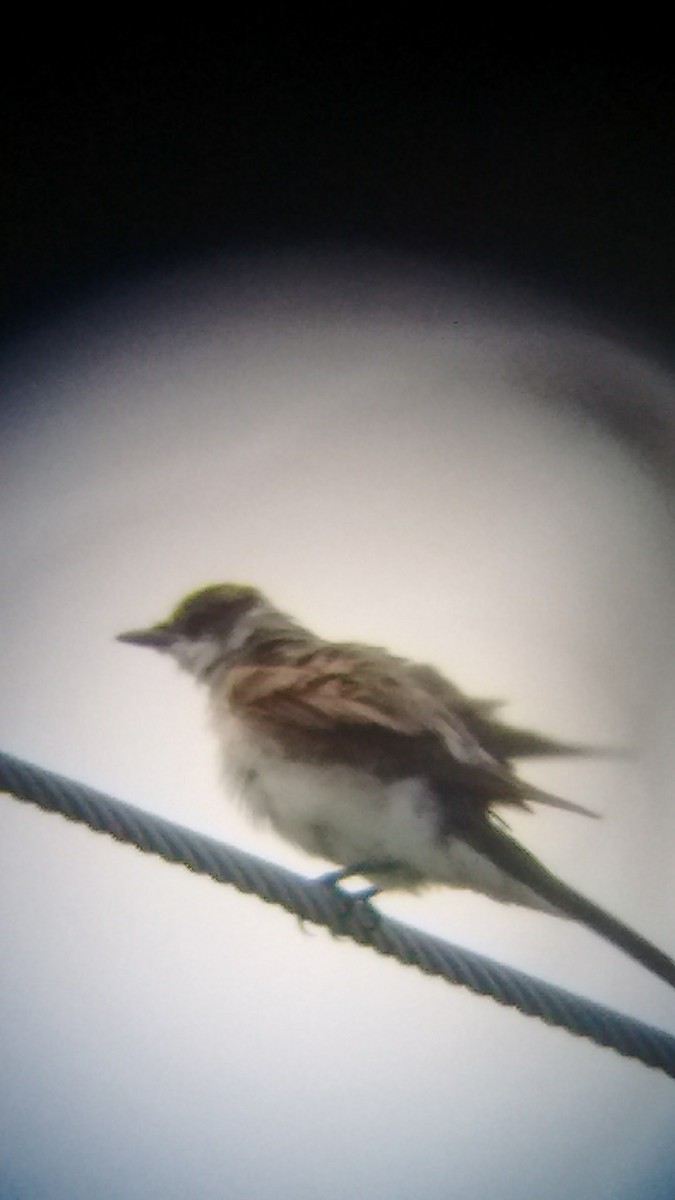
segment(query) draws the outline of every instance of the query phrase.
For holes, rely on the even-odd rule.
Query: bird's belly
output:
[[[368,772],[346,766],[298,762],[286,757],[276,745],[254,736],[239,721],[231,720],[222,746],[225,772],[251,818],[270,824],[281,836],[310,854],[346,866],[370,862],[399,864],[403,869],[391,875],[365,872],[380,887],[417,887],[433,883],[473,889],[500,900],[551,910],[528,889],[460,838],[440,836],[438,802],[422,776],[383,782]]]
[[[242,789],[244,801],[253,816],[267,821],[284,837],[310,853],[344,865],[376,860],[407,861],[423,846],[431,847],[433,828],[431,816],[423,812],[423,789],[413,779],[385,786],[363,772],[347,767],[315,767],[282,760],[260,763]]]
[[[311,854],[345,865],[366,861],[410,862],[419,859],[422,873],[436,842],[433,798],[422,779],[408,779],[385,783],[369,773],[348,766],[299,762],[286,757],[270,742],[266,744],[248,733],[239,722],[232,722],[223,745],[223,758],[226,775],[236,790],[248,814],[255,820],[268,823],[282,836]]]

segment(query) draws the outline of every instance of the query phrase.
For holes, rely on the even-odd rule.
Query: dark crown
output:
[[[214,584],[202,588],[190,594],[179,603],[169,619],[170,626],[188,637],[197,638],[202,632],[210,632],[215,629],[222,631],[231,627],[238,619],[262,600],[261,593],[253,586],[237,584]]]

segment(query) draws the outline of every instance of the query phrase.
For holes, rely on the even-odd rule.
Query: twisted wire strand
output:
[[[436,975],[506,1005],[655,1068],[675,1079],[675,1037],[637,1020],[490,959],[448,943],[374,911],[368,904],[354,902],[345,892],[306,879],[286,869],[0,751],[0,790],[110,836],[173,862],[281,906],[303,920],[310,921],[432,975]]]

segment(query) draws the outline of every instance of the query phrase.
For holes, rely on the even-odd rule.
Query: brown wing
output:
[[[418,774],[426,776],[441,796],[476,800],[484,807],[497,802],[526,807],[530,801],[593,816],[591,811],[540,790],[518,778],[508,760],[510,755],[555,745],[542,738],[504,726],[489,715],[495,706],[489,702],[473,702],[432,667],[394,658],[385,652],[345,644],[327,647],[272,666],[240,665],[229,672],[228,697],[232,708],[273,738],[278,738],[291,755],[328,763],[342,763],[373,770],[386,780]]]
[[[248,718],[271,727],[297,724],[311,730],[333,730],[342,725],[370,725],[411,737],[425,731],[424,716],[416,693],[407,689],[391,675],[383,676],[361,661],[321,654],[313,656],[298,664],[282,664],[269,666],[243,665],[232,669],[227,680],[230,705]]]
[[[520,805],[535,791],[519,781],[508,765],[489,754],[450,705],[440,703],[435,690],[424,687],[424,676],[405,670],[407,665],[385,655],[361,656],[324,649],[296,663],[282,663],[272,666],[240,665],[229,672],[228,699],[233,710],[273,738],[278,738],[291,755],[325,762],[344,763],[377,771],[384,778],[395,779],[419,773],[428,777],[442,795],[476,799],[486,806],[495,800]]]

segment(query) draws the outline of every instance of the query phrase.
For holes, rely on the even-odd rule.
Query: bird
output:
[[[270,602],[259,588],[247,584],[225,583],[203,586],[181,600],[168,617],[150,626],[119,634],[118,641],[166,653],[206,688],[225,775],[252,819],[270,825],[279,835],[311,855],[337,865],[326,879],[335,886],[355,874],[369,883],[367,898],[387,889],[419,890],[438,885],[470,890],[500,901],[577,921],[610,942],[674,988],[675,962],[656,946],[559,879],[511,835],[503,812],[545,805],[592,817],[590,810],[538,788],[518,776],[513,760],[537,756],[586,753],[585,747],[564,744],[536,732],[510,725],[500,718],[498,701],[470,698],[432,665],[413,661],[372,645],[324,640]]]

